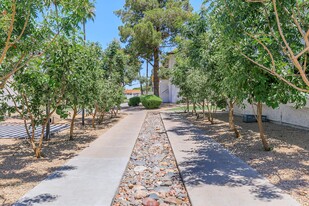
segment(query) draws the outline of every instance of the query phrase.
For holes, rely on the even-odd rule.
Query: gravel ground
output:
[[[124,113],[118,117],[111,119],[108,117],[104,123],[104,125],[98,125],[96,130],[90,127],[91,120],[87,118],[85,129],[81,129],[81,119],[78,119],[75,129],[74,141],[68,141],[69,133],[69,129],[58,133],[47,142],[44,142],[43,151],[46,156],[44,158],[36,159],[27,141],[20,139],[0,139],[0,205],[7,206],[15,202],[49,175],[60,167],[73,157],[77,155],[80,151],[89,146],[91,142],[122,118],[124,117]]]
[[[266,152],[263,150],[261,141],[259,136],[257,123],[243,123],[241,117],[235,117],[235,122],[242,136],[240,139],[234,138],[234,133],[229,130],[228,123],[228,113],[219,113],[215,114],[215,124],[211,125],[208,121],[202,119],[196,120],[195,116],[182,113],[175,113],[174,115],[181,115],[184,119],[188,120],[204,130],[207,135],[211,137],[241,159],[248,163],[252,167],[269,180],[273,184],[280,188],[297,200],[302,206],[309,206],[309,151],[308,153],[309,143],[308,130],[301,129],[269,122],[263,123],[266,136],[269,142],[274,148],[271,152]]]
[[[117,194],[114,199],[113,206],[123,206],[134,205],[138,206],[143,205],[154,206],[158,205],[163,206],[171,206],[175,205],[180,206],[187,206],[191,205],[185,188],[181,180],[174,156],[159,113],[149,112],[144,122],[131,156]]]

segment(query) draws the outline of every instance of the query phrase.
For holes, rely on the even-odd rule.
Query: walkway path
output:
[[[140,130],[145,117],[146,112],[142,111],[131,111],[127,117],[119,122],[91,144],[89,147],[82,151],[79,155],[72,159],[59,170],[53,174],[25,195],[15,206],[30,205],[48,205],[67,206],[71,205],[78,206],[106,206],[110,205],[113,198],[117,190],[128,161],[135,142]]]
[[[236,205],[273,206],[292,206],[299,205],[295,200],[271,184],[264,178],[240,159],[231,154],[216,142],[204,135],[202,131],[185,122],[176,114],[163,113],[162,116],[179,168],[193,206],[232,206]]]
[[[192,204],[194,206],[220,206],[253,205],[290,206],[299,205],[296,201],[271,184],[245,163],[231,154],[221,146],[203,134],[202,131],[187,123],[174,113],[162,113],[163,122],[167,131],[177,162]],[[109,206],[112,202],[124,173],[131,153],[146,115],[145,111],[136,108],[128,112],[130,114],[110,129],[95,141],[86,149],[24,196],[15,206],[28,205],[56,205],[93,206],[97,205],[104,206]]]

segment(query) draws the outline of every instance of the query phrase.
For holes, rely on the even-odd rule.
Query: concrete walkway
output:
[[[44,205],[48,206],[52,205],[63,206],[96,206],[94,205],[106,206],[110,205],[117,190],[123,174],[125,170],[134,145],[146,115],[145,111],[134,111],[128,111],[130,114],[114,126],[92,143],[89,147],[82,151],[79,155],[72,159],[59,170],[54,173],[25,195],[15,206],[30,205]]]
[[[170,113],[162,113],[162,117],[183,179],[193,206],[236,206],[240,205],[253,206],[292,206],[299,205],[295,200],[271,184],[264,178],[260,176],[257,172],[241,160],[230,153],[217,143],[203,134],[203,132],[192,125],[179,118],[176,114]]]

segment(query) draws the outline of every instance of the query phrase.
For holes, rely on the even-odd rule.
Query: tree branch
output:
[[[265,44],[264,44],[258,39],[254,36],[248,33],[245,33],[248,35],[252,38],[256,40],[259,44],[261,44],[264,49],[266,50],[270,57],[272,62],[273,70],[275,70],[275,66],[276,68],[275,63],[275,62],[272,54],[268,48],[267,48]]]
[[[7,38],[6,41],[5,46],[2,52],[2,54],[0,58],[0,64],[1,64],[5,57],[8,50],[12,45],[10,44],[11,36],[13,31],[15,19],[16,13],[16,0],[11,0],[13,1],[12,4],[13,4],[12,7],[12,16],[10,25]]]
[[[302,29],[297,19],[296,19],[294,11],[292,11],[292,18],[294,22],[298,29],[298,30],[304,39],[305,39],[305,34]]]
[[[21,38],[25,31],[26,27],[27,27],[31,12],[29,9],[29,11],[25,21],[23,28],[20,34],[12,44],[12,45],[18,42]]]
[[[255,64],[270,74],[278,78],[282,81],[288,84],[288,85],[301,92],[309,93],[309,90],[307,89],[303,89],[297,86],[286,79],[279,74],[274,71],[255,61],[243,53],[241,51],[241,55],[243,56],[251,62]]]
[[[302,51],[296,56],[294,57],[297,59],[305,53],[309,51],[309,46]]]
[[[276,4],[276,0],[272,0],[274,9],[274,11],[276,18],[277,25],[279,33],[285,45],[289,52],[291,57],[293,58],[294,56],[294,54],[287,41],[284,35],[281,27],[281,23],[279,17]]]

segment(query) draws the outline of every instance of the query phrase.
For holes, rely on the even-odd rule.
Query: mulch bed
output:
[[[74,141],[69,141],[69,129],[58,133],[53,136],[50,141],[44,142],[43,150],[44,158],[36,159],[30,145],[26,140],[20,139],[0,139],[0,205],[6,206],[11,205],[24,195],[28,191],[37,185],[49,175],[63,165],[70,159],[77,155],[80,151],[89,146],[90,143],[96,139],[109,128],[126,115],[121,113],[117,118],[111,118],[107,117],[102,125],[98,125],[96,129],[91,128],[91,119],[87,118],[86,125],[82,128],[80,115],[75,126],[74,137]],[[67,119],[61,123],[69,123]]]

